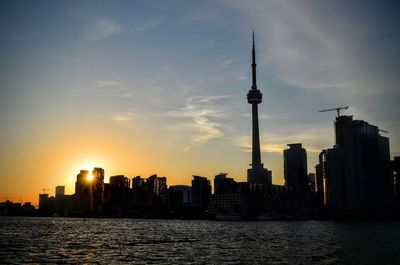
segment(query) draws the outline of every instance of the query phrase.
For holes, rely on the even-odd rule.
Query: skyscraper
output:
[[[205,177],[197,176],[193,176],[192,185],[192,206],[199,209],[204,210],[208,207],[210,201],[211,191],[211,185],[209,180]]]
[[[55,196],[56,198],[61,197],[63,197],[65,194],[65,186],[56,186],[55,191]]]
[[[248,182],[260,184],[272,185],[272,176],[271,171],[265,169],[261,161],[260,143],[259,134],[258,111],[258,106],[262,101],[262,94],[257,87],[256,80],[256,69],[255,52],[254,35],[254,31],[253,33],[252,58],[252,85],[247,95],[248,103],[252,105],[252,162],[251,167],[248,171]]]
[[[75,196],[79,206],[78,210],[81,214],[96,213],[101,211],[102,201],[104,186],[104,170],[101,168],[94,168],[90,176],[89,171],[83,170],[77,175],[77,179],[75,183]]]
[[[336,145],[331,149],[326,150],[326,159],[323,170],[324,176],[326,179],[326,195],[327,205],[330,212],[336,215],[362,216],[367,215],[382,214],[388,209],[389,205],[393,198],[393,179],[390,169],[389,139],[380,135],[378,127],[361,120],[353,120],[352,116],[340,116],[336,118],[335,126],[336,138]]]
[[[284,150],[284,171],[285,185],[293,187],[295,193],[303,193],[308,190],[307,161],[307,157],[306,150],[303,148],[301,143],[296,143],[294,144],[288,144],[289,148]]]
[[[285,185],[293,188],[294,198],[295,214],[302,217],[305,207],[306,209],[309,205],[310,190],[308,185],[307,164],[307,157],[306,150],[303,148],[301,143],[296,143],[292,144],[288,144],[289,148],[284,150],[284,171]]]

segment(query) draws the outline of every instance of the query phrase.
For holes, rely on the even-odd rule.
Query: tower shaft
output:
[[[252,104],[252,168],[257,167],[261,167],[261,158],[259,133],[258,112],[258,105],[256,104]]]

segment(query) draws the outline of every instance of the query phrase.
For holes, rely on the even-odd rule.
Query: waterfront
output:
[[[160,220],[106,219],[46,218],[0,217],[0,262],[7,264],[32,263],[123,263],[131,262],[137,264],[215,264],[219,263],[238,264],[352,264],[398,264],[400,259],[398,248],[400,244],[400,222],[325,222],[313,221],[291,222],[225,222],[203,221]]]

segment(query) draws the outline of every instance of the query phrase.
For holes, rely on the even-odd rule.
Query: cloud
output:
[[[120,86],[121,84],[120,82],[113,80],[101,80],[97,81],[95,86],[99,88],[106,87],[111,87]]]
[[[160,18],[158,19],[153,19],[146,21],[141,25],[130,29],[127,33],[127,34],[131,34],[144,32],[152,29],[155,28],[160,25],[161,22],[165,20],[164,18]]]
[[[123,122],[131,120],[132,118],[127,116],[121,115],[116,115],[112,117],[112,120],[119,122]]]
[[[121,34],[122,30],[122,28],[120,24],[114,20],[109,18],[105,18],[103,17],[97,19],[90,24],[87,28],[85,34],[86,39],[89,40],[95,41],[96,40],[101,40],[106,39],[112,36]]]
[[[282,131],[278,134],[279,133],[274,133],[264,134],[260,135],[260,147],[262,152],[277,153],[282,154],[283,150],[287,148],[287,144],[301,142],[308,153],[318,154],[324,149],[328,148],[331,144],[331,140],[325,137],[321,139],[320,135],[329,135],[328,130],[331,128],[317,130],[312,128],[295,133],[291,130],[287,131]],[[231,138],[231,143],[235,146],[241,147],[245,152],[252,152],[252,135],[246,135],[242,136]]]
[[[32,38],[40,34],[41,32],[41,30],[38,30],[24,34],[16,35],[4,36],[0,36],[0,39],[7,40],[20,41]]]
[[[193,96],[188,99],[185,106],[172,111],[168,111],[164,116],[185,120],[185,122],[169,126],[165,129],[172,130],[179,130],[190,134],[190,141],[184,148],[184,150],[189,150],[205,143],[212,139],[222,137],[224,134],[221,129],[222,125],[219,121],[219,119],[227,118],[229,116],[217,107],[214,102],[225,98],[232,97],[229,95],[220,95],[218,96]]]

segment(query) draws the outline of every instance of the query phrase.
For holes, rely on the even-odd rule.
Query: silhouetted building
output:
[[[303,148],[301,143],[295,143],[293,144],[288,144],[289,148],[284,150],[284,171],[285,185],[293,188],[295,208],[297,210],[296,215],[300,217],[304,215],[304,210],[309,207],[310,203],[310,191],[307,170],[307,157],[306,150]]]
[[[56,199],[58,197],[64,196],[65,194],[65,186],[56,186],[55,191],[55,195]]]
[[[92,170],[92,174],[93,178],[90,186],[93,200],[92,205],[94,213],[95,212],[101,212],[102,208],[101,209],[104,187],[104,169],[100,168],[95,168]]]
[[[56,186],[55,191],[55,212],[60,215],[64,215],[66,214],[67,198],[65,195],[65,186]]]
[[[132,199],[133,207],[135,210],[135,214],[153,217],[164,216],[167,210],[167,179],[164,177],[159,177],[155,174],[148,178],[144,179],[139,176],[132,179]]]
[[[127,213],[130,200],[131,191],[130,188],[130,179],[122,175],[115,176],[111,176],[107,189],[105,184],[104,195],[104,207],[106,208],[106,212],[110,213],[119,214],[123,214]]]
[[[326,183],[326,202],[330,213],[336,216],[348,216],[357,217],[386,214],[393,198],[393,183],[390,170],[389,139],[380,135],[378,127],[361,120],[353,120],[351,116],[338,116],[335,123],[336,141],[334,148],[326,150],[321,155],[320,164]]]
[[[248,200],[250,189],[250,183],[246,182],[236,182],[231,178],[227,178],[227,173],[221,173],[216,175],[214,179],[214,194],[212,194],[208,210],[210,217],[213,217],[218,220],[233,220],[246,219],[248,215]],[[259,205],[260,201],[257,202]]]
[[[143,210],[146,206],[147,208],[148,203],[146,197],[147,199],[147,192],[146,181],[145,179],[140,177],[141,176],[136,176],[136,177],[132,179],[132,185],[133,199],[132,197],[134,207],[136,208],[138,212],[144,211]]]
[[[214,194],[234,193],[237,192],[238,186],[236,182],[233,178],[228,178],[227,175],[229,174],[225,173],[221,173],[217,175],[216,175],[214,179]]]
[[[22,206],[22,214],[26,216],[30,216],[34,214],[35,212],[35,207],[30,203],[32,202],[25,202]]]
[[[180,185],[176,185],[174,186],[170,186],[168,189],[168,206],[169,214],[170,214],[174,216],[178,216],[187,215],[192,202],[192,187],[190,186]]]
[[[79,214],[96,214],[102,212],[102,203],[104,187],[104,170],[101,168],[94,168],[90,177],[89,171],[83,170],[77,175],[77,179],[75,185],[75,200],[77,204]]]
[[[253,33],[252,58],[252,85],[247,95],[248,103],[252,105],[252,162],[251,167],[252,168],[248,169],[248,174],[247,178],[248,182],[264,185],[272,185],[272,172],[265,168],[261,162],[260,141],[259,134],[258,111],[258,106],[262,101],[262,94],[257,87],[256,80],[256,65],[255,54],[254,35],[254,31]]]
[[[49,197],[49,194],[39,194],[39,212],[43,215],[50,215],[54,213],[55,211],[55,199],[53,196]]]
[[[35,215],[36,212],[35,207],[29,202],[25,202],[22,206],[21,203],[14,203],[9,200],[4,201],[6,202],[1,202],[0,205],[0,216],[6,215],[11,216],[31,216]]]
[[[285,185],[293,187],[295,193],[302,194],[309,190],[308,186],[307,163],[307,157],[306,150],[303,148],[301,143],[294,144],[287,144],[290,148],[284,150],[284,173]]]
[[[211,185],[209,180],[205,177],[197,176],[193,176],[192,185],[192,206],[200,210],[206,210],[208,206],[210,201],[211,191]]]

